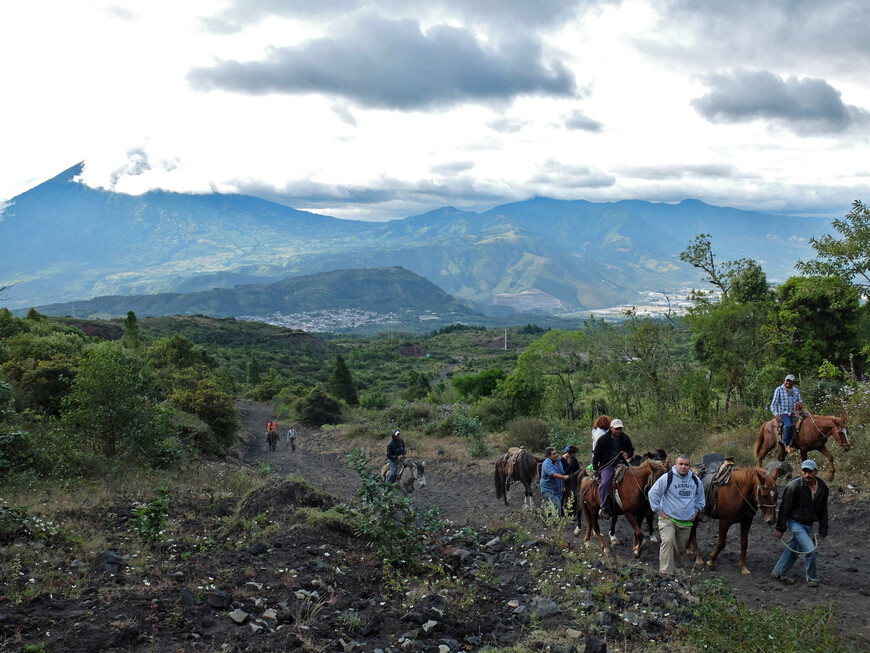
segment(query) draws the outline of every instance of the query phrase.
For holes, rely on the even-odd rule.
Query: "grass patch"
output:
[[[775,651],[779,653],[798,653],[806,650],[809,642],[814,650],[823,650],[831,653],[850,650],[847,644],[834,630],[832,626],[836,612],[836,604],[815,606],[805,610],[787,610],[779,606],[773,606],[760,610],[752,610],[736,599],[733,592],[722,578],[714,578],[700,582],[699,603],[693,611],[702,624],[689,627],[682,639],[695,650],[726,651],[733,653],[754,653],[758,651]]]

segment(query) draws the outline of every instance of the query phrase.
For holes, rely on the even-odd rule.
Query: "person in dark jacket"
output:
[[[563,470],[564,474],[570,478],[572,474],[581,470],[581,465],[576,456],[579,450],[576,445],[569,445],[564,448],[564,453],[559,461]],[[563,485],[562,511],[566,505],[568,496],[576,488],[571,488],[566,481]],[[572,509],[575,515],[577,508],[576,501],[575,499]]]
[[[600,473],[599,488],[599,503],[601,507],[599,517],[611,514],[607,502],[609,496],[611,483],[616,465],[621,461],[630,459],[634,454],[633,445],[628,435],[623,432],[623,422],[619,419],[613,419],[607,433],[599,438],[595,446],[592,464],[595,472]]]
[[[404,461],[406,453],[404,440],[400,438],[400,430],[395,430],[387,447],[387,456],[390,467],[390,474],[386,483],[395,483],[400,460]]]
[[[785,584],[794,584],[794,579],[784,576],[796,561],[800,553],[804,553],[807,587],[817,587],[819,580],[817,565],[817,548],[812,538],[813,524],[817,522],[819,526],[819,536],[823,538],[828,535],[828,488],[822,480],[817,478],[818,472],[817,464],[812,460],[804,460],[801,466],[801,477],[790,482],[783,493],[774,535],[779,540],[787,529],[793,534],[772,572],[772,576]]]

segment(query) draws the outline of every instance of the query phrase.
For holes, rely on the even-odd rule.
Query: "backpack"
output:
[[[666,494],[671,485],[673,478],[673,467],[667,471],[667,481],[665,491]],[[691,477],[695,484],[696,488],[699,487],[700,483],[698,478],[695,473],[690,470]]]

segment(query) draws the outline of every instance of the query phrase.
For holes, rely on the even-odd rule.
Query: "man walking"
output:
[[[291,453],[295,453],[296,449],[296,441],[298,437],[297,429],[293,428],[289,428],[287,436],[291,446]]]
[[[797,403],[802,401],[798,388],[794,387],[795,377],[789,373],[785,378],[784,383],[776,388],[770,408],[780,428],[783,443],[786,447],[788,453],[792,453],[792,440],[794,433],[794,422]]]
[[[561,516],[561,512],[563,485],[563,481],[569,478],[567,475],[562,473],[562,468],[559,462],[559,452],[553,448],[546,449],[546,457],[542,464],[540,484],[541,491],[545,499],[549,500],[554,506],[554,510],[555,520]]]
[[[659,478],[650,490],[649,497],[651,509],[659,515],[660,545],[660,574],[665,575],[676,575],[682,564],[682,557],[690,538],[693,521],[706,505],[703,487],[696,475],[690,469],[690,461],[687,455],[681,454],[677,459],[673,469]]]
[[[788,484],[783,494],[774,535],[779,540],[787,529],[793,535],[773,569],[772,576],[785,584],[794,584],[794,579],[784,576],[797,560],[799,554],[803,553],[805,561],[805,575],[808,587],[817,587],[819,580],[817,565],[817,548],[812,539],[813,523],[819,523],[819,536],[823,538],[828,535],[828,488],[822,480],[817,478],[818,468],[815,461],[808,459],[801,464],[801,477],[795,479]]]

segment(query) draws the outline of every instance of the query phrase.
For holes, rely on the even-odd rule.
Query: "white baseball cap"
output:
[[[623,422],[619,419],[613,419],[611,423],[611,429],[616,428],[622,428],[623,426]]]

